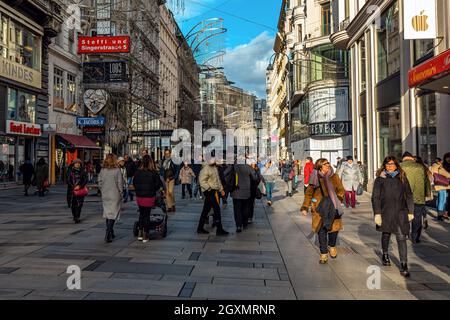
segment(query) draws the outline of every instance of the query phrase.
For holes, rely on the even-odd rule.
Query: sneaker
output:
[[[330,257],[333,259],[337,258],[338,253],[337,252],[337,248],[335,247],[330,247],[329,250]]]
[[[383,266],[391,266],[391,264],[390,259],[388,254],[383,254],[382,257],[382,262]]]
[[[410,277],[410,273],[409,273],[407,264],[405,263],[401,263],[400,273],[402,276],[406,278],[406,277]]]
[[[149,237],[148,233],[144,232],[143,238],[142,242],[145,243],[149,242]]]
[[[139,230],[138,237],[138,241],[143,241],[144,236],[143,231],[144,230]]]
[[[328,255],[326,254],[321,254],[320,257],[319,263],[322,264],[326,264],[328,261]]]

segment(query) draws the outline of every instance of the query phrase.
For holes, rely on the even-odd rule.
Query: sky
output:
[[[265,71],[273,51],[273,44],[276,31],[281,4],[282,0],[185,0],[185,11],[177,11],[175,7],[171,8],[185,36],[196,24],[204,20],[212,18],[224,18],[223,26],[228,31],[222,36],[223,48],[226,52],[223,61],[224,70],[228,80],[234,82],[235,85],[255,94],[261,98],[266,98],[265,87]],[[168,4],[174,3],[178,0],[169,0]]]

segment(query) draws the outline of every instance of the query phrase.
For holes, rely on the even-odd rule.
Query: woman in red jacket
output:
[[[304,192],[306,195],[306,190],[309,185],[310,177],[314,169],[313,159],[311,157],[307,157],[306,160],[304,168]]]

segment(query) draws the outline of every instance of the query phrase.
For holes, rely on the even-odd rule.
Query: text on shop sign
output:
[[[35,124],[13,121],[8,120],[7,123],[7,133],[12,134],[22,135],[33,136],[41,136],[42,131],[40,125],[36,124]]]

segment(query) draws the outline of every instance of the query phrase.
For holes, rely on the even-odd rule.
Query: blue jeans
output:
[[[123,195],[124,201],[128,201],[128,199],[129,197],[132,202],[133,200],[134,195],[132,191],[130,191],[128,187],[123,189]],[[127,178],[127,183],[129,187],[130,183],[131,185],[133,181],[132,177],[128,177],[130,178]]]
[[[266,195],[267,201],[272,201],[272,196],[273,190],[275,186],[275,182],[266,182]]]
[[[447,190],[441,190],[439,191],[438,192],[438,211],[445,211],[446,200],[447,196]]]

